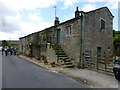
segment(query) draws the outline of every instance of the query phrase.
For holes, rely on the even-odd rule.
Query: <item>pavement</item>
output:
[[[70,69],[72,70],[63,71],[63,73],[67,73],[65,74],[71,77],[72,77],[78,81],[80,81],[81,83],[81,80],[83,84],[85,84],[91,87],[92,88],[118,88],[119,85],[118,82],[114,77],[115,76],[112,76],[104,74],[89,70],[83,69]]]
[[[50,70],[54,72],[58,72],[70,77],[83,84],[84,85],[85,85],[92,88],[119,88],[120,84],[115,78],[114,76],[105,74],[98,72],[90,70],[85,69],[71,68],[65,68],[61,66],[50,67],[52,66],[49,64],[45,64],[41,61],[36,60],[33,58],[31,58],[21,55],[18,56],[24,58],[27,60],[41,67],[43,67]]]

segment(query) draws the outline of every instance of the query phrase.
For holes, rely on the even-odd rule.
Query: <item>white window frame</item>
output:
[[[72,33],[72,25],[69,25],[65,27],[65,34],[66,36],[70,36]]]
[[[100,30],[105,29],[106,29],[106,20],[102,18],[100,18]],[[101,25],[101,23],[102,19],[105,23],[105,27],[103,28],[101,28],[102,23]]]

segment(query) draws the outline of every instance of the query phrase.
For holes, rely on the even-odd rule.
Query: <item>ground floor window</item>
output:
[[[97,47],[97,59],[100,60],[101,56],[102,48],[101,47]]]

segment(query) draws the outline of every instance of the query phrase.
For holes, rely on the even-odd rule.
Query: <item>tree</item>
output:
[[[2,41],[2,46],[5,47],[6,46],[10,46],[9,42],[5,40]]]

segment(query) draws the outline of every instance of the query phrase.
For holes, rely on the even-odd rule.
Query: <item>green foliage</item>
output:
[[[114,34],[115,32],[113,39],[114,50],[114,54],[117,56],[120,56],[120,31],[115,31]]]
[[[114,43],[120,43],[120,37],[116,36],[118,37],[114,37]]]
[[[19,42],[19,40],[10,40],[10,42]]]
[[[10,42],[19,42],[19,40],[3,40],[2,42],[2,46],[5,47],[6,46],[16,48],[19,48],[19,46],[12,45],[10,46]]]
[[[116,33],[113,38],[115,44],[116,43],[120,43],[120,32],[116,31],[118,32],[114,32]]]
[[[10,42],[5,40],[3,40],[2,43],[3,47],[8,46],[10,46]]]
[[[115,31],[115,33],[120,33],[120,31]]]

